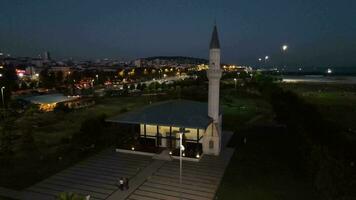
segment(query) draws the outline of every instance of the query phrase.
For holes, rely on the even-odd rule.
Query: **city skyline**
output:
[[[5,1],[1,4],[6,8],[0,15],[1,26],[0,31],[0,50],[16,56],[35,56],[44,51],[48,51],[56,58],[96,59],[101,58],[110,58],[126,60],[151,56],[187,56],[203,58],[209,57],[206,51],[208,37],[216,19],[217,24],[223,39],[221,45],[223,50],[222,61],[228,63],[258,65],[258,57],[270,56],[269,63],[277,65],[284,61],[290,65],[315,66],[356,66],[356,58],[352,55],[356,50],[355,36],[356,32],[356,26],[352,21],[356,16],[352,11],[356,7],[356,3],[349,0],[336,3],[332,1],[312,1],[286,2],[279,0],[264,2],[244,0],[237,2],[227,0],[223,1],[154,1],[136,1],[125,2],[106,1],[106,4],[90,1],[64,1],[60,3],[53,1],[33,1],[29,2],[21,1]],[[283,55],[280,48],[285,44],[289,46],[287,54]]]

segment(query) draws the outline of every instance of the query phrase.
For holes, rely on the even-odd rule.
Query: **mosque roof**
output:
[[[213,120],[208,116],[208,104],[200,102],[185,100],[171,100],[162,102],[151,104],[142,108],[120,115],[108,119],[105,121],[111,122],[133,124],[145,124],[165,126],[169,126],[189,128],[201,128],[205,129]]]

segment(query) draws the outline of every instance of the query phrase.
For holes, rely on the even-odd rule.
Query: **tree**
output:
[[[94,144],[94,145],[100,142],[100,137],[101,137],[104,126],[105,120],[105,115],[99,115],[101,116],[97,116],[89,118],[83,121],[81,125],[80,131],[73,136],[73,138],[74,142],[85,146],[89,146]]]
[[[71,110],[68,106],[63,103],[58,103],[56,107],[54,108],[54,112],[69,112]]]
[[[35,152],[37,149],[33,135],[32,128],[27,127],[23,127],[21,131],[22,132],[21,141],[21,150],[27,152]],[[30,123],[25,123],[28,124]]]
[[[149,91],[156,91],[156,82],[151,82],[153,83],[150,83],[148,87]]]
[[[11,93],[18,88],[17,81],[18,80],[15,67],[14,67],[11,65],[7,66],[4,66],[2,72],[0,72],[1,73],[3,77],[0,78],[0,89],[1,87],[5,87],[3,90],[4,96],[4,100],[5,106],[8,104],[11,98]],[[2,101],[1,103],[1,107],[3,107]],[[2,98],[1,96],[0,98]]]
[[[141,86],[141,90],[144,91],[147,87],[147,86],[144,82]]]
[[[60,193],[56,199],[59,200],[85,200],[85,197],[83,197],[77,194],[69,192],[70,193],[66,192],[61,192],[63,193]]]
[[[123,92],[125,95],[129,93],[128,92],[129,89],[127,84],[124,84],[123,87]]]
[[[166,83],[164,81],[161,85],[161,89],[164,91],[168,89],[168,87]]]
[[[0,155],[10,156],[13,152],[13,145],[15,138],[13,131],[14,123],[14,121],[12,120],[5,120],[3,123],[3,128],[2,133],[0,136]]]
[[[141,90],[142,90],[142,84],[140,83],[138,83],[136,89]]]
[[[135,84],[131,84],[130,86],[130,90],[135,90]]]
[[[40,72],[39,77],[40,82],[43,87],[48,88],[52,88],[54,85],[55,81],[55,77],[53,72],[50,73],[48,68],[46,68]]]
[[[63,78],[64,76],[62,71],[58,71],[55,75],[56,84],[55,82],[56,86],[58,86],[62,85],[63,81]]]

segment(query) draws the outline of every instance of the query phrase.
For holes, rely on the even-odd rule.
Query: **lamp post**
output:
[[[287,46],[289,45],[284,45],[281,47],[282,53],[282,54],[286,54],[289,47]],[[286,67],[285,64],[285,60],[284,62],[285,57],[284,55],[283,60],[282,68],[283,66],[283,68]]]
[[[4,92],[5,86],[2,86],[1,89],[2,100],[3,108],[3,113],[5,119],[5,105],[4,96]]]
[[[267,67],[267,63],[270,58],[269,56],[266,56],[264,57],[265,67]]]
[[[186,150],[185,149],[185,147],[183,145],[183,136],[185,133],[189,133],[191,131],[186,131],[185,128],[180,128],[179,131],[175,132],[180,134],[180,174],[179,178],[180,176],[179,182],[180,180],[180,199],[182,199],[182,191],[181,193],[182,185],[182,151]]]
[[[269,59],[269,56],[265,56],[265,61],[266,63]]]
[[[282,51],[285,52],[288,50],[288,45],[283,45],[282,47]]]
[[[234,77],[235,89],[236,91],[237,85],[237,79],[235,78]]]

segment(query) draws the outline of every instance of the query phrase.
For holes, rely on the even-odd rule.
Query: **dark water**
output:
[[[288,82],[295,83],[299,82],[312,83],[330,83],[349,84],[356,84],[356,76],[340,76],[342,75],[336,76],[332,76],[314,75],[283,75],[282,78],[283,78],[283,82]]]
[[[330,68],[332,76],[333,75],[356,75],[356,66],[354,67],[335,67],[329,66],[331,67],[309,67],[305,68],[301,67],[289,67],[283,70],[283,73],[291,73],[310,74],[328,74],[328,71]]]

